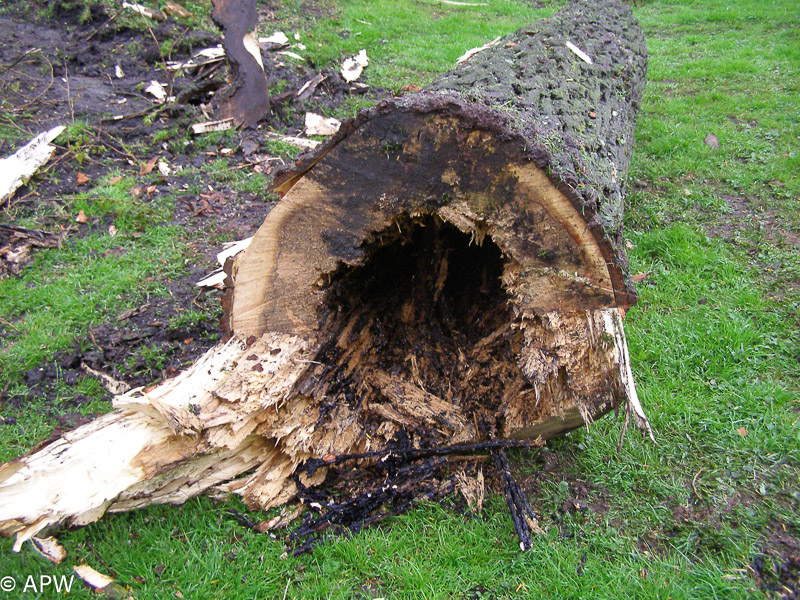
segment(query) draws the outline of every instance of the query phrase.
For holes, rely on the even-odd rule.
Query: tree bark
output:
[[[0,533],[17,534],[17,545],[52,523],[88,523],[104,513],[160,502],[179,502],[210,488],[241,494],[250,505],[266,508],[289,500],[296,492],[294,474],[305,461],[402,445],[425,448],[501,438],[546,439],[591,422],[622,402],[640,427],[650,430],[635,393],[621,318],[636,296],[628,283],[621,231],[624,183],[632,147],[634,120],[645,78],[646,52],[643,37],[627,6],[614,2],[575,2],[553,18],[522,29],[435,81],[428,91],[385,101],[348,123],[318,151],[302,158],[274,183],[282,198],[243,254],[227,266],[232,283],[226,302],[232,340],[212,351],[187,372],[150,390],[132,392],[115,400],[117,410],[43,450],[0,469]],[[75,494],[59,493],[75,472],[88,479]],[[300,478],[304,487],[322,482],[325,468]],[[115,438],[126,440],[104,454],[96,449]],[[591,58],[591,65],[567,47],[568,40]]]

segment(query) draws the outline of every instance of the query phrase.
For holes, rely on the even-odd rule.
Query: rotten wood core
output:
[[[545,440],[582,426],[623,403],[626,417],[650,432],[635,391],[621,315],[636,299],[627,282],[621,232],[621,200],[646,59],[642,37],[627,8],[614,1],[598,3],[579,0],[534,30],[526,28],[441,79],[436,90],[384,102],[345,124],[332,139],[275,181],[281,198],[242,255],[225,265],[231,282],[225,302],[231,337],[177,377],[152,389],[132,391],[115,399],[116,411],[72,432],[43,450],[0,467],[0,534],[17,534],[16,548],[54,523],[87,524],[105,513],[165,502],[179,503],[202,492],[238,493],[251,507],[270,508],[298,496],[310,500],[326,480],[338,481],[337,493],[353,495],[351,506],[319,522],[371,523],[379,506],[363,497],[364,490],[380,490],[380,497],[404,506],[415,496],[433,497],[456,486],[455,479],[443,475],[444,456],[388,464],[411,479],[386,488],[382,459],[362,458],[359,477],[336,477],[336,457],[393,450],[405,457],[409,448],[429,449],[507,439]],[[512,481],[503,454],[493,450],[523,546],[528,547],[536,518]],[[458,85],[491,76],[499,52],[505,61],[522,60],[517,88],[504,79],[468,95]],[[547,95],[521,95],[528,81],[576,79],[586,86]],[[577,120],[587,100],[605,103],[595,109],[604,117],[590,130]],[[589,66],[563,45],[567,35],[594,59]],[[492,97],[513,94],[509,111],[492,106]],[[306,473],[305,464],[328,465]]]

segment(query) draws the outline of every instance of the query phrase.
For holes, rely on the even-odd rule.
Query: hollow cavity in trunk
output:
[[[405,429],[416,445],[431,446],[459,439],[476,439],[476,423],[486,421],[492,431],[505,400],[530,387],[515,362],[523,336],[514,326],[502,278],[506,258],[488,236],[479,241],[434,216],[401,219],[385,230],[374,235],[367,250],[368,260],[359,267],[341,266],[327,278],[323,329],[329,335],[318,356],[321,363],[303,393],[317,398],[323,407],[344,403],[361,414],[367,434],[393,438],[399,429]]]

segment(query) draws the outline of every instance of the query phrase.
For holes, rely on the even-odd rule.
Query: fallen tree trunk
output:
[[[227,267],[233,283],[226,300],[232,337],[178,377],[149,390],[136,390],[115,399],[116,411],[70,433],[47,448],[0,468],[0,533],[17,535],[16,547],[53,523],[86,524],[104,514],[161,502],[181,502],[210,488],[241,494],[251,506],[266,508],[288,501],[301,489],[323,482],[327,468],[304,472],[300,466],[314,458],[333,465],[339,455],[395,448],[428,448],[500,438],[547,439],[586,424],[622,403],[640,426],[650,430],[635,393],[621,318],[636,296],[627,282],[625,253],[621,235],[623,190],[646,65],[644,38],[626,6],[615,2],[576,2],[552,18],[519,31],[440,78],[425,92],[383,102],[342,127],[337,136],[275,180],[281,199],[243,254]]]

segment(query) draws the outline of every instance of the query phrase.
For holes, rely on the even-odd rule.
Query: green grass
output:
[[[446,5],[434,0],[422,0],[418,2],[396,2],[389,0],[364,0],[340,2],[320,1],[322,16],[315,19],[301,0],[288,0],[282,3],[281,16],[293,20],[307,50],[300,53],[318,66],[339,65],[343,59],[366,49],[371,62],[362,79],[368,84],[396,90],[407,84],[424,85],[440,73],[454,67],[456,59],[469,49],[482,45],[500,35],[504,35],[554,12],[561,2],[548,2],[545,8],[536,9],[532,3],[503,0],[488,0],[485,6],[462,6]]]
[[[638,121],[626,220],[632,273],[650,273],[639,286],[640,301],[628,314],[626,326],[639,394],[655,428],[658,446],[629,431],[620,455],[615,454],[621,421],[608,417],[547,446],[562,466],[551,476],[540,451],[514,454],[518,471],[536,480],[530,496],[545,531],[531,552],[520,554],[501,498],[491,497],[482,519],[467,519],[431,504],[348,539],[339,540],[301,558],[283,557],[283,543],[240,527],[225,510],[246,510],[236,499],[222,504],[199,498],[180,508],[160,507],[104,518],[101,522],[60,535],[72,562],[57,568],[34,556],[30,548],[11,556],[9,541],[0,542],[0,575],[69,574],[69,565],[84,561],[117,577],[138,598],[245,598],[665,598],[759,598],[751,565],[762,556],[769,581],[770,535],[775,530],[800,538],[800,365],[800,251],[796,244],[800,222],[798,143],[800,136],[800,14],[793,0],[709,2],[652,0],[634,7],[650,43],[649,80]],[[96,233],[58,250],[42,251],[21,279],[0,282],[0,314],[23,331],[0,354],[3,381],[9,381],[95,322],[160,290],[135,265],[159,279],[172,276],[181,250],[168,226],[143,226],[138,206],[122,207],[113,188],[101,187],[76,201],[96,218],[115,212],[127,223],[115,239]],[[451,66],[460,53],[554,10],[555,2],[535,11],[529,3],[491,0],[488,7],[459,8],[432,2],[328,2],[314,19],[294,0],[282,4],[318,67],[333,64],[365,47],[372,60],[364,79],[372,85],[395,90],[407,83],[422,84]],[[18,454],[48,433],[47,424],[32,418],[22,433],[5,425],[0,431],[3,458]],[[218,160],[213,176],[249,193],[257,188]],[[562,504],[588,485],[587,500],[598,511],[563,512]],[[228,133],[196,141],[197,145],[227,143]],[[122,257],[102,253],[117,243],[130,248]],[[702,143],[708,132],[719,137],[717,151]],[[72,593],[77,598],[93,596],[83,588]]]

